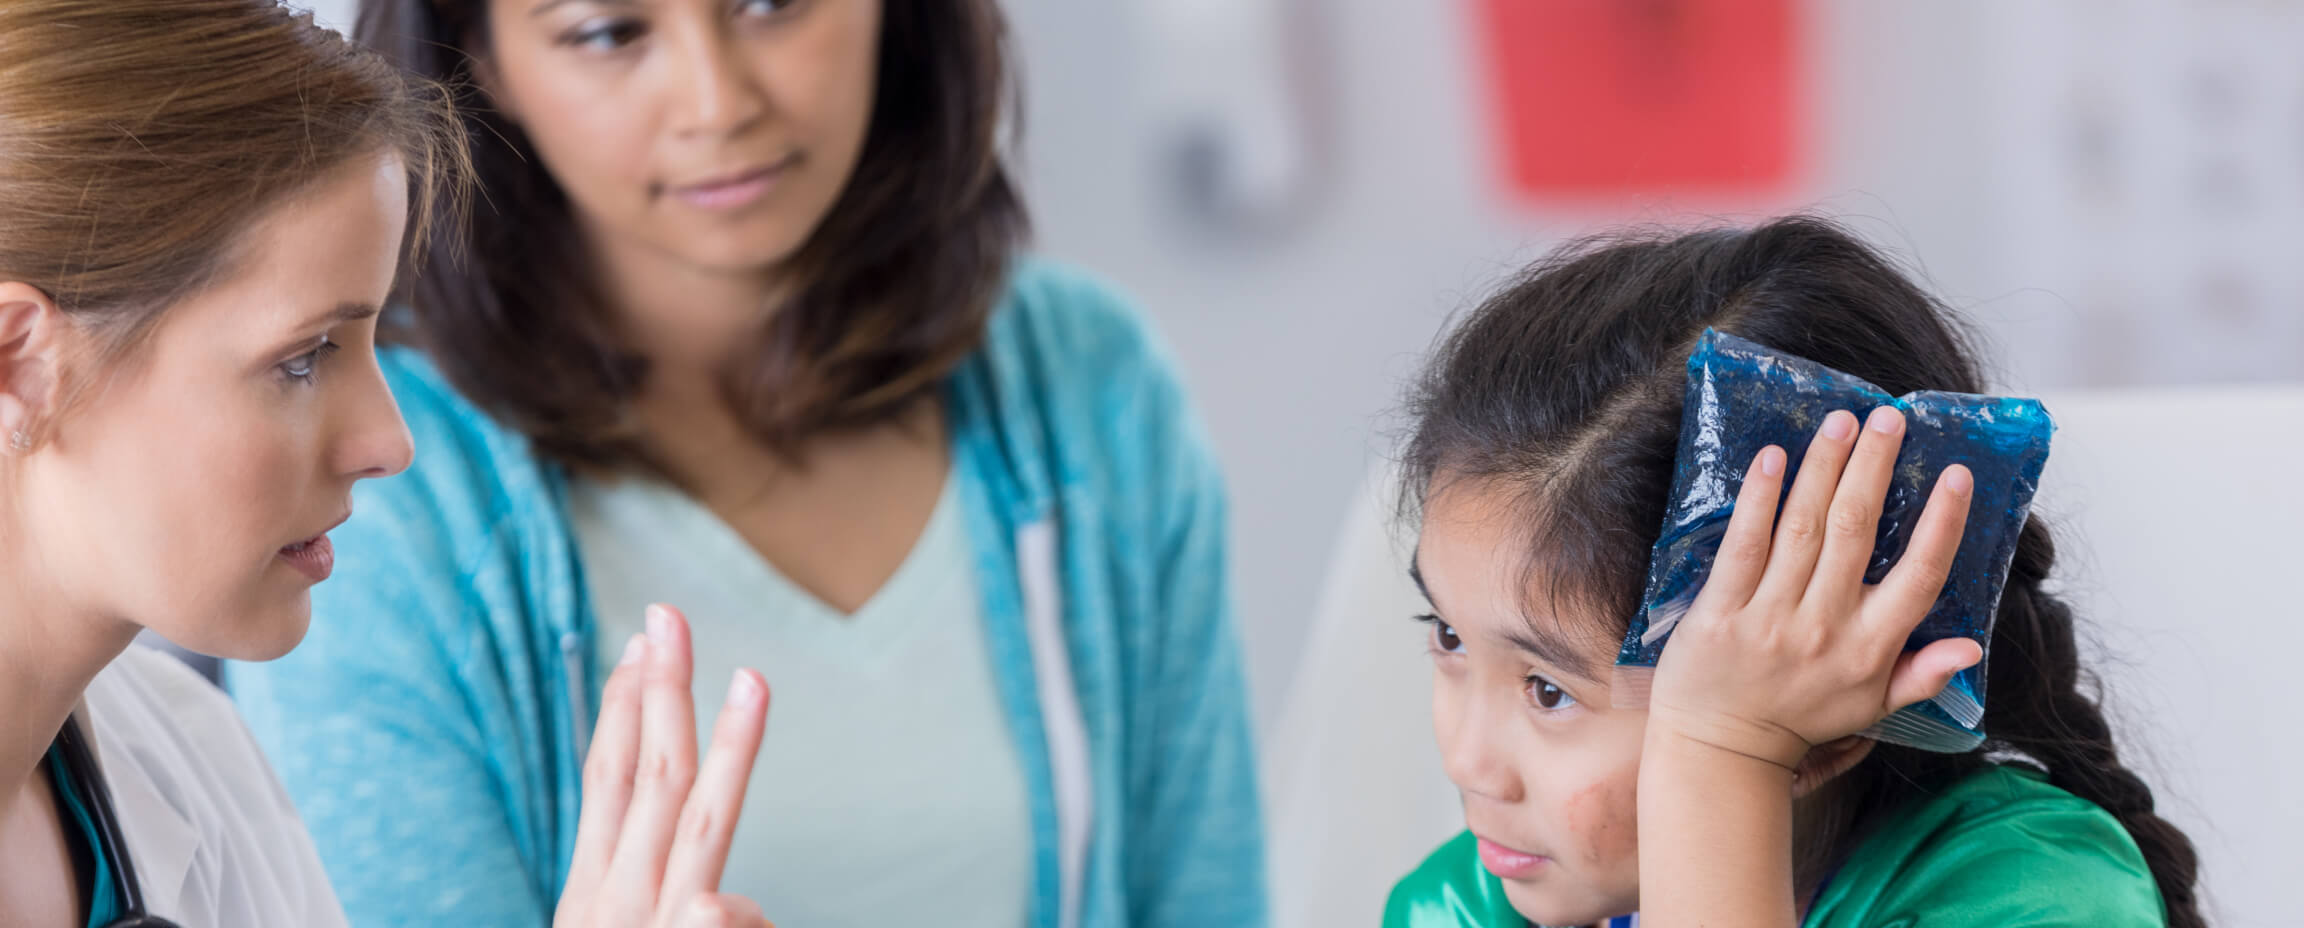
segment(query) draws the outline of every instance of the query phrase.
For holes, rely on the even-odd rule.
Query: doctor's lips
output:
[[[325,581],[332,572],[334,561],[333,547],[326,533],[349,519],[348,513],[337,519],[315,536],[278,548],[277,556],[315,583]]]
[[[1527,879],[1533,877],[1552,861],[1548,858],[1540,855],[1532,854],[1499,844],[1475,833],[1479,856],[1484,868],[1501,879]]]
[[[664,187],[665,192],[692,206],[710,211],[731,211],[753,204],[766,195],[787,172],[801,160],[795,152],[764,165],[721,172],[698,182]]]

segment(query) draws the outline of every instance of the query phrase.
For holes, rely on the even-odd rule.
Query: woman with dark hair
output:
[[[357,35],[413,70],[463,88],[482,189],[468,237],[439,241],[383,356],[422,450],[405,478],[372,487],[336,542],[353,565],[316,603],[329,620],[291,660],[230,671],[259,738],[274,750],[354,921],[364,925],[541,926],[567,877],[587,731],[604,669],[646,601],[677,600],[694,616],[698,682],[737,662],[760,666],[777,690],[775,722],[752,781],[723,884],[796,925],[1246,926],[1263,918],[1261,847],[1241,670],[1226,598],[1223,493],[1205,440],[1162,353],[1126,304],[1088,277],[1018,255],[1025,219],[999,150],[1009,93],[1001,21],[994,0],[365,0]]]
[[[2045,589],[2055,557],[2048,530],[2035,518],[2022,528],[1991,635],[1990,695],[1978,748],[1935,754],[1857,736],[1892,710],[1929,697],[1983,654],[1966,638],[1905,652],[1906,638],[1938,597],[1975,487],[1965,465],[1943,470],[1898,566],[1875,586],[1863,583],[1905,420],[1892,406],[1827,415],[1787,489],[1787,449],[1770,446],[1751,461],[1710,579],[1664,649],[1647,709],[1618,708],[1608,670],[1636,610],[1671,493],[1689,356],[1708,327],[1862,378],[1893,395],[1922,390],[1985,393],[1976,357],[1949,312],[1876,252],[1828,222],[1796,217],[1748,229],[1598,240],[1562,251],[1492,297],[1448,336],[1415,392],[1403,491],[1422,523],[1414,576],[1431,603],[1435,731],[1470,827],[1395,888],[1384,924],[1398,928],[1645,923],[1650,928],[1691,926],[2201,926],[2194,850],[2187,837],[2155,812],[2152,791],[2124,765],[2079,658],[2074,612]]]

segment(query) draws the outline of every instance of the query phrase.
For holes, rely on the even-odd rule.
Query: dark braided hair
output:
[[[1403,503],[1413,511],[1443,481],[1473,481],[1518,494],[1531,571],[1541,564],[1557,608],[1535,614],[1631,616],[1637,608],[1650,549],[1660,532],[1676,454],[1686,361],[1700,333],[1709,326],[1863,377],[1893,395],[1922,389],[1987,392],[1970,340],[1950,313],[1877,252],[1831,221],[1795,216],[1743,230],[1618,235],[1575,243],[1532,267],[1476,310],[1443,341],[1411,396],[1412,432],[1403,463]],[[2197,854],[2187,836],[2158,814],[2148,784],[2121,763],[2109,724],[2080,665],[2073,611],[2042,588],[2055,561],[2051,533],[2037,517],[2024,525],[1994,625],[1984,746],[1965,754],[1937,754],[1885,744],[1795,811],[1800,850],[1795,873],[1808,886],[1848,852],[1864,823],[2005,758],[2037,765],[2051,784],[2109,811],[2132,837],[2156,880],[2171,928],[2204,928],[2196,894]],[[1583,632],[1622,636],[1622,618],[1613,628]]]

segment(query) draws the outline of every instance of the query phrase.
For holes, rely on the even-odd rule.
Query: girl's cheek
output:
[[[1566,819],[1571,834],[1585,854],[1587,867],[1602,870],[1631,866],[1637,855],[1636,794],[1638,777],[1636,767],[1581,788],[1568,799]]]

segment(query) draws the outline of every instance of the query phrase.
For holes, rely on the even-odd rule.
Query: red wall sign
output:
[[[1790,178],[1801,128],[1801,71],[1796,0],[1475,0],[1491,86],[1492,116],[1511,185],[1519,192],[1536,197],[1682,191],[1741,192],[1774,188]]]

